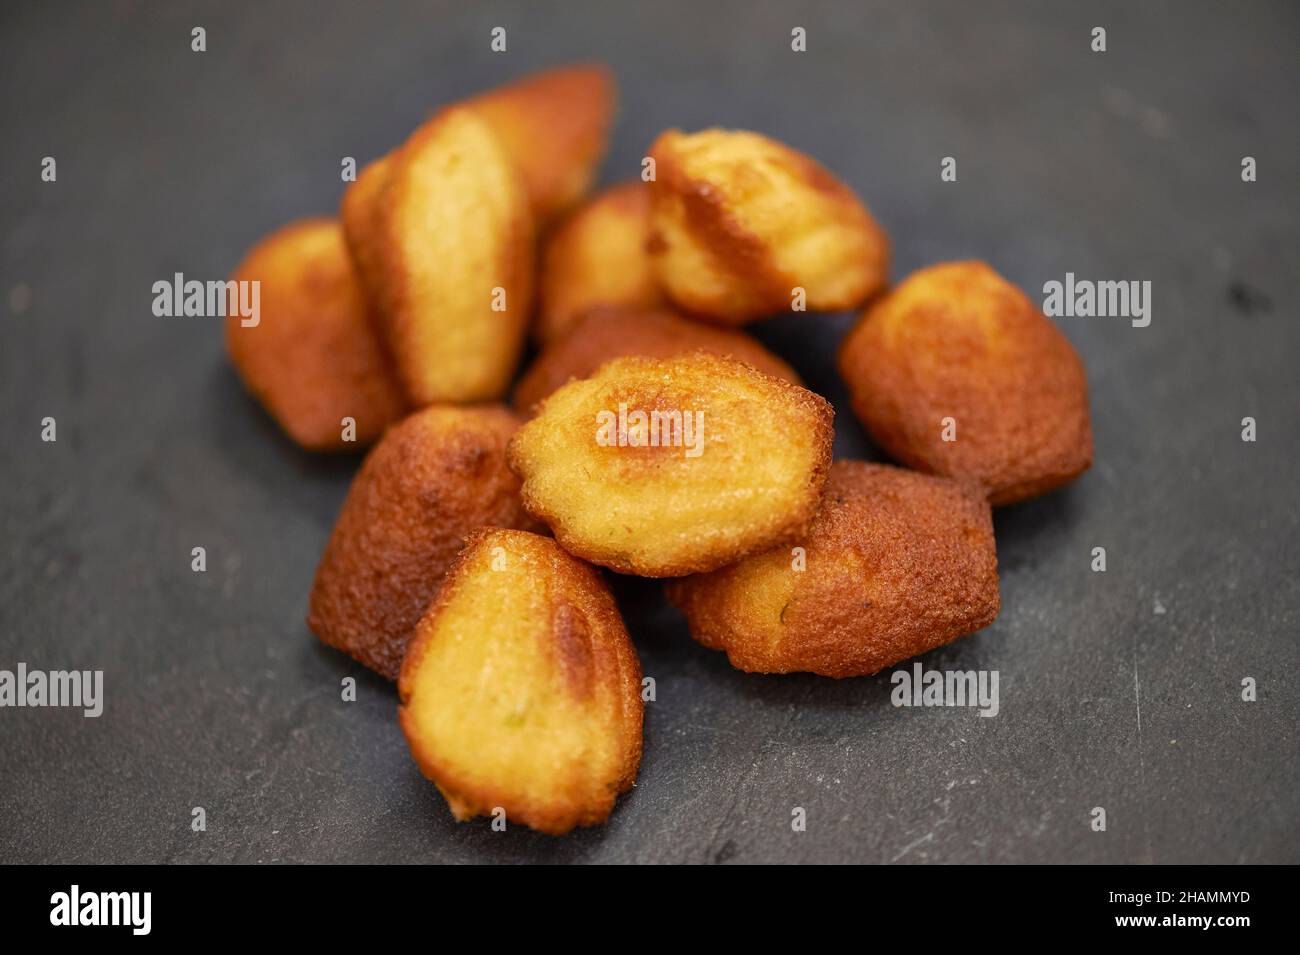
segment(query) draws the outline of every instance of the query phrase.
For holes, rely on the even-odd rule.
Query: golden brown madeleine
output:
[[[378,219],[377,212],[391,166],[391,154],[381,157],[366,165],[344,192],[340,207],[340,217],[350,253],[367,294],[375,302],[379,302],[382,283],[382,272],[377,243],[376,230]]]
[[[610,360],[591,377],[564,385],[543,402],[535,418],[518,431],[509,448],[509,464],[522,478],[525,509],[548,524],[568,552],[617,571],[649,577],[669,577],[715,569],[798,536],[813,516],[830,461],[833,410],[822,397],[737,361],[702,352],[666,359],[627,357]]]
[[[543,344],[557,340],[584,313],[598,307],[645,309],[656,307],[664,301],[646,251],[649,216],[649,194],[646,185],[638,180],[612,187],[576,209],[543,240],[539,281],[539,312],[534,327],[534,337]]]
[[[310,598],[308,625],[322,641],[343,651],[384,676],[395,680],[414,626],[438,590],[444,574],[469,533],[481,526],[536,527],[524,514],[518,497],[519,483],[504,463],[506,446],[519,421],[501,406],[462,407],[432,406],[415,413],[388,431],[367,457],[351,487],[318,568]]]
[[[401,725],[420,770],[439,787],[458,821],[504,809],[506,820],[556,835],[607,819],[618,795],[634,785],[641,756],[643,711],[640,664],[609,590],[595,569],[568,555],[551,539],[519,531],[485,529],[473,535],[448,575],[437,601],[420,621],[399,679]]]
[[[574,204],[588,191],[606,147],[616,99],[616,89],[612,72],[604,65],[588,64],[545,70],[463,102],[487,120],[519,170],[526,185],[536,220],[541,224]]]
[[[525,415],[539,402],[571,379],[587,377],[608,360],[617,357],[637,355],[660,358],[668,358],[700,350],[742,361],[765,373],[798,384],[802,384],[794,369],[743,331],[691,321],[668,310],[639,310],[601,309],[585,314],[561,337],[545,349],[516,385],[513,407]]]
[[[676,129],[663,132],[649,150],[655,160],[656,178],[651,184],[651,235],[648,247],[661,284],[677,305],[725,324],[739,324],[792,309],[794,289],[803,288],[808,311],[835,311],[858,307],[887,283],[888,239],[853,191],[808,156],[754,132],[711,129],[687,135]]]
[[[259,282],[258,315],[245,318],[232,308],[224,326],[228,353],[246,385],[296,443],[310,450],[355,449],[369,444],[406,411],[403,398],[369,321],[367,303],[346,250],[339,222],[329,219],[307,219],[288,225],[255,244],[230,278],[237,282]],[[355,420],[355,442],[344,441],[344,417]]]
[[[977,486],[888,466],[840,460],[832,466],[819,513],[805,537],[794,544],[804,550],[802,562],[791,546],[774,549],[712,573],[669,582],[668,598],[684,612],[695,640],[711,648],[724,650],[734,667],[751,672],[780,673],[805,671],[835,677],[867,675],[989,625],[1001,607],[990,509]]]
[[[982,262],[967,261],[935,265],[916,272],[870,309],[844,340],[839,357],[840,370],[851,391],[854,410],[878,444],[899,461],[930,473],[974,479],[985,485],[994,507],[1031,497],[1070,481],[1091,465],[1093,446],[1084,366],[1068,340],[1023,293]]]
[[[358,261],[378,264],[377,300],[385,340],[410,403],[419,406],[435,402],[475,402],[502,397],[516,367],[532,305],[533,227],[524,186],[489,126],[470,109],[451,107],[424,124],[388,161],[385,182],[375,188],[374,248],[358,253]]]

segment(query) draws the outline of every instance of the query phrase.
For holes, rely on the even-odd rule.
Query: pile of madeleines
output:
[[[810,157],[758,133],[718,129],[663,132],[651,146],[638,178],[586,199],[605,147],[616,96],[609,70],[587,65],[551,70],[441,109],[394,150],[365,167],[343,193],[339,218],[294,222],[255,245],[231,278],[261,281],[261,323],[227,320],[226,345],[242,379],[292,439],[309,450],[350,449],[374,443],[352,484],[315,576],[307,624],[320,639],[398,684],[400,724],[421,771],[437,785],[458,820],[489,813],[553,834],[603,821],[636,778],[642,747],[643,690],[640,664],[602,570],[660,579],[697,640],[748,672],[864,676],[989,625],[1001,606],[990,508],[1046,492],[1081,474],[1092,460],[1085,370],[1069,342],[1023,293],[979,261],[933,265],[888,288],[888,239],[857,195]],[[832,459],[832,406],[739,326],[786,311],[830,312],[866,308],[838,354],[855,412],[877,444],[905,467]],[[503,403],[529,335],[539,353]]]

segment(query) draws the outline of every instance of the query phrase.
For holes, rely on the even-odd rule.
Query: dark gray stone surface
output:
[[[99,720],[64,710],[0,709],[0,861],[1299,862],[1296,698],[1300,441],[1297,200],[1298,9],[1292,4],[703,4],[4,4],[0,11],[1,210],[0,667],[104,668],[108,702]],[[619,581],[617,593],[659,700],[648,707],[641,780],[605,826],[561,839],[455,823],[407,755],[390,686],[314,641],[302,622],[314,566],[357,462],[299,453],[246,395],[224,359],[219,320],[154,318],[150,285],[173,274],[222,278],[255,239],[289,219],[337,207],[340,156],[369,160],[398,142],[433,106],[536,68],[589,57],[615,66],[623,104],[605,180],[634,175],[645,146],[662,127],[722,124],[759,129],[807,150],[858,189],[893,236],[897,277],[934,260],[980,256],[1032,292],[1062,276],[1153,281],[1153,323],[1140,330],[1119,319],[1058,319],[1089,367],[1097,450],[1095,468],[1072,488],[996,515],[1004,610],[993,627],[924,658],[926,666],[999,670],[1001,713],[891,707],[887,675],[846,681],[742,675],[692,641],[651,582]],[[847,409],[832,357],[851,316],[780,319],[758,331],[836,404],[839,454],[878,457]],[[509,53],[489,53],[488,30],[508,27]],[[959,182],[939,182],[940,158],[958,158]],[[1108,28],[1108,53],[1089,51],[1091,26]],[[789,52],[792,26],[808,28],[808,53]],[[360,701],[340,702],[340,679],[358,677]],[[190,547],[207,547],[208,573],[190,572]],[[1107,547],[1109,572],[1090,573],[1090,549]],[[1239,180],[1243,155],[1258,158],[1259,182]],[[189,51],[193,25],[208,29],[208,53]],[[58,443],[40,442],[40,419],[57,417]],[[58,183],[39,181],[44,155],[58,158]],[[1259,441],[1239,440],[1244,415],[1258,418]],[[1091,807],[1107,808],[1108,832],[1089,830]],[[192,806],[206,807],[208,831],[190,832]],[[1242,678],[1258,680],[1258,702],[1240,701]],[[807,809],[807,832],[790,830],[793,806]]]

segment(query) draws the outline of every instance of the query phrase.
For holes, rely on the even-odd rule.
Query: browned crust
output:
[[[616,87],[612,71],[606,65],[593,63],[573,65],[539,72],[465,101],[465,105],[480,113],[493,128],[519,169],[529,192],[533,213],[538,222],[546,222],[570,207],[586,193],[605,152],[616,101]]]
[[[577,826],[593,826],[608,819],[618,796],[634,786],[642,753],[643,711],[640,662],[609,589],[596,570],[567,554],[552,540],[525,532],[486,528],[472,533],[447,574],[447,583],[420,623],[402,667],[398,685],[400,701],[399,720],[420,771],[438,786],[459,821],[491,813],[495,807],[505,808],[507,819],[545,833],[561,836]],[[530,552],[545,568],[545,577],[538,581],[554,602],[551,625],[543,636],[549,640],[574,699],[585,704],[605,688],[616,709],[606,728],[618,737],[619,769],[595,799],[584,800],[558,788],[553,799],[542,803],[524,802],[489,787],[474,785],[435,752],[424,739],[410,708],[417,675],[435,635],[435,619],[457,590],[481,550],[502,546],[510,553]],[[593,710],[593,720],[603,715]]]
[[[362,168],[356,179],[344,191],[340,206],[340,216],[349,250],[364,288],[372,301],[378,301],[381,287],[382,265],[376,232],[379,202],[385,188],[391,166],[391,154],[378,158]]]
[[[689,284],[670,288],[671,295],[680,306],[710,320],[741,324],[788,309],[791,289],[798,283],[778,269],[765,242],[743,227],[726,205],[723,197],[710,182],[694,179],[687,174],[674,148],[677,141],[686,134],[677,129],[670,129],[661,134],[650,147],[649,155],[655,160],[656,178],[650,185],[652,208],[662,208],[671,203],[681,203],[685,219],[695,239],[708,249],[715,265],[747,288],[749,300],[727,315],[716,314],[711,300],[693,295]],[[650,237],[646,248],[653,259],[666,251],[668,241],[652,215]]]
[[[806,550],[806,570],[794,571],[789,549],[774,550],[712,573],[671,581],[666,588],[669,599],[685,613],[693,637],[705,646],[726,651],[733,666],[751,672],[782,673],[804,671],[837,678],[870,674],[985,627],[996,618],[1000,604],[991,513],[977,486],[880,465],[840,460],[832,466],[818,515],[800,545]],[[761,595],[776,594],[779,606],[761,604]]]
[[[528,414],[545,398],[568,381],[588,377],[611,358],[636,355],[659,358],[669,358],[698,350],[702,350],[743,362],[765,373],[797,385],[802,383],[796,372],[785,362],[744,332],[695,322],[667,310],[600,309],[586,313],[561,337],[545,349],[516,385],[513,404],[519,414]]]
[[[533,331],[536,340],[544,344],[557,340],[585,312],[597,307],[654,308],[664,302],[645,247],[649,229],[650,194],[644,182],[636,180],[610,187],[573,211],[553,228],[542,243],[539,274],[539,308]]]
[[[853,409],[878,444],[899,461],[922,471],[980,481],[995,507],[1021,500],[1070,482],[1090,466],[1093,452],[1085,370],[1070,342],[1023,293],[980,262],[956,262],[920,270],[869,309],[843,342],[839,356],[840,371],[852,394]],[[945,416],[957,420],[957,441],[943,442],[940,423]]]
[[[399,222],[401,207],[409,199],[405,192],[408,172],[426,150],[436,148],[447,124],[470,115],[462,106],[446,108],[416,130],[386,164],[383,183],[373,189],[373,251],[367,254],[376,269],[377,304],[388,352],[393,356],[399,378],[410,403],[418,408],[436,401],[481,401],[499,399],[509,386],[510,369],[493,376],[497,381],[450,393],[442,386],[440,370],[455,362],[474,360],[478,355],[429,354],[414,345],[422,323],[448,323],[448,315],[434,315],[416,293],[413,270],[442,271],[455,266],[454,262],[434,263],[405,254]],[[498,259],[493,274],[501,276],[501,285],[507,289],[511,320],[507,330],[503,327],[501,347],[510,353],[510,366],[519,354],[532,303],[534,226],[527,203],[521,200],[505,225],[504,234],[497,247]],[[453,229],[458,223],[447,221],[443,227]],[[489,299],[487,288],[483,290],[485,304]],[[440,280],[445,285],[452,281],[444,276]]]
[[[803,198],[792,194],[790,201],[803,207],[811,195],[827,200],[817,204],[823,222],[831,222],[868,240],[870,251],[853,269],[864,272],[856,290],[836,293],[822,283],[784,267],[767,239],[747,228],[716,177],[695,177],[688,172],[681,151],[686,140],[703,135],[717,135],[718,129],[688,136],[675,128],[662,133],[651,146],[650,155],[655,159],[656,179],[650,185],[652,201],[651,231],[647,246],[666,291],[676,304],[709,320],[736,325],[790,310],[792,290],[797,286],[806,288],[809,310],[836,311],[859,307],[888,280],[889,240],[852,190],[812,158],[784,144],[756,134],[743,134],[762,144],[763,157],[780,162],[804,190]],[[710,267],[727,280],[731,293],[719,302],[713,290],[695,285],[694,277],[669,262],[666,256],[673,240],[668,234],[669,223],[680,229],[707,255]]]
[[[482,525],[535,527],[523,511],[518,495],[519,483],[505,464],[505,448],[519,421],[504,407],[457,408],[432,406],[415,413],[390,430],[366,458],[348,494],[318,568],[311,593],[308,626],[325,643],[343,651],[390,680],[396,678],[412,629],[441,585],[443,574],[461,548],[464,536]]]
[[[339,223],[331,218],[304,219],[277,230],[253,247],[231,276],[232,281],[260,282],[259,325],[245,327],[233,308],[225,321],[226,344],[233,363],[247,386],[293,440],[308,450],[354,450],[369,445],[405,412],[406,404],[370,323],[368,306],[348,256]],[[343,417],[356,419],[355,442],[343,441]]]
[[[753,536],[746,544],[733,543],[720,536],[701,534],[696,553],[675,559],[653,558],[586,539],[573,532],[566,520],[567,501],[543,499],[530,479],[532,464],[526,445],[531,440],[547,441],[546,429],[555,425],[546,419],[547,407],[556,395],[542,401],[534,418],[517,432],[507,451],[508,466],[523,480],[520,494],[526,511],[549,527],[561,545],[572,554],[620,573],[652,578],[674,577],[711,571],[763,550],[791,541],[804,532],[816,512],[820,495],[831,463],[834,410],[824,398],[804,388],[762,372],[746,364],[701,350],[664,360],[635,356],[616,358],[604,363],[586,382],[605,377],[615,381],[628,367],[647,365],[679,373],[685,368],[702,382],[715,383],[730,376],[771,390],[769,407],[784,406],[791,411],[790,418],[804,423],[810,430],[816,456],[806,476],[806,490],[794,508],[786,513],[762,536]],[[660,395],[647,392],[640,401],[633,392],[624,392],[630,406],[655,409]],[[637,477],[623,476],[630,481],[652,481],[657,477],[652,458],[645,458],[644,473]],[[722,481],[735,481],[738,475],[729,472]],[[581,382],[572,382],[564,387],[580,387]]]

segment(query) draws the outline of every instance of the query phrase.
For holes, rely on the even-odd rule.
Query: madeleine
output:
[[[575,204],[588,191],[606,147],[617,95],[612,72],[603,65],[590,64],[550,69],[463,101],[489,124],[522,176],[536,221],[543,223]]]
[[[669,358],[700,350],[741,361],[767,374],[800,385],[800,379],[792,368],[750,336],[741,331],[691,321],[667,310],[632,310],[602,309],[585,314],[561,337],[545,349],[516,385],[513,404],[518,412],[526,414],[539,402],[571,379],[586,378],[611,358],[636,355],[660,358]]]
[[[232,308],[225,324],[226,345],[232,361],[245,384],[293,441],[312,451],[365,447],[405,412],[404,400],[370,323],[367,302],[349,258],[338,221],[327,219],[306,219],[281,228],[253,247],[231,276],[232,281],[260,282],[258,324],[246,326]],[[344,441],[345,417],[355,421],[355,442]]]
[[[366,168],[345,194],[342,207],[350,248],[377,308],[383,338],[409,402],[416,407],[436,402],[477,402],[502,397],[516,368],[532,306],[534,229],[527,192],[509,156],[486,121],[467,107],[451,107],[436,115],[396,151]]]
[[[980,481],[995,507],[1032,497],[1071,481],[1090,466],[1093,452],[1086,379],[1082,362],[1069,341],[1027,296],[984,263],[971,261],[935,265],[916,272],[868,311],[844,339],[839,356],[840,371],[851,392],[854,410],[876,442],[899,461],[922,471]]]
[[[837,678],[870,674],[985,627],[993,621],[1001,607],[990,509],[978,487],[888,466],[838,460],[831,468],[818,515],[806,535],[794,544],[760,554],[718,571],[670,582],[668,598],[685,613],[692,636],[705,646],[725,651],[733,667],[764,673],[810,672]]]
[[[395,679],[415,625],[439,589],[444,574],[469,533],[483,526],[535,527],[521,509],[518,481],[506,466],[505,451],[519,421],[505,408],[431,406],[415,413],[388,431],[366,458],[351,487],[320,562],[310,596],[308,626],[325,643],[343,651],[388,679]]]
[[[663,303],[663,297],[653,273],[646,249],[649,215],[649,194],[645,183],[634,181],[608,189],[574,211],[547,236],[542,245],[539,285],[539,311],[534,327],[534,338],[545,344],[557,340],[586,312],[598,308],[650,309]]]
[[[667,359],[628,357],[611,360],[586,379],[573,381],[551,394],[510,443],[509,464],[523,480],[521,494],[527,511],[549,525],[569,553],[623,573],[662,578],[711,570],[799,536],[813,515],[830,460],[833,410],[820,396],[737,361],[702,352]]]
[[[651,186],[651,234],[648,248],[658,277],[670,298],[683,308],[722,323],[739,324],[793,309],[797,289],[802,289],[807,311],[837,311],[858,307],[887,283],[888,239],[854,192],[806,155],[754,132],[711,129],[691,134],[672,129],[660,135],[651,148],[657,175]]]
[[[391,154],[376,159],[362,168],[355,181],[345,189],[340,206],[340,216],[347,245],[366,293],[375,303],[380,301],[383,277],[377,233],[378,211],[391,165]]]
[[[438,786],[458,821],[503,810],[507,819],[555,835],[606,820],[618,796],[634,784],[642,750],[641,667],[611,594],[596,570],[565,553],[553,540],[524,532],[484,529],[473,536],[450,572],[435,603],[419,623],[399,679],[401,725],[419,769]]]

